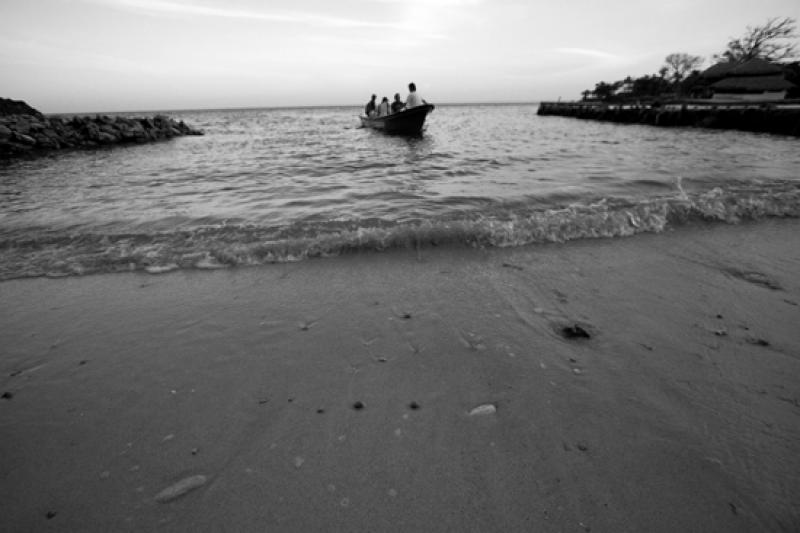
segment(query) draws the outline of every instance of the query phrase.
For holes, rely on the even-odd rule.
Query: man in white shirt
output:
[[[406,100],[406,109],[408,109],[428,104],[425,100],[420,97],[416,91],[415,83],[411,82],[408,86],[409,90],[408,96]]]
[[[390,105],[388,99],[388,97],[384,96],[381,103],[378,107],[378,117],[390,115]]]

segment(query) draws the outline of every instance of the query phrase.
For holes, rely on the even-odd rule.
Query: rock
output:
[[[23,134],[28,134],[31,129],[31,124],[29,120],[25,117],[15,117],[14,128],[18,133]]]
[[[12,100],[4,98],[0,98],[0,117],[11,115],[24,115],[43,116],[40,112],[33,108],[23,101]]]
[[[49,125],[47,125],[43,123],[36,120],[32,120],[30,121],[29,130],[32,132],[39,132],[48,128]]]
[[[36,144],[36,140],[32,137],[28,135],[20,133],[18,131],[13,134],[12,139],[17,142],[26,145],[32,146]]]
[[[116,136],[112,134],[108,133],[104,131],[100,131],[97,135],[97,139],[100,143],[105,144],[110,144],[114,143],[118,140]]]
[[[195,475],[183,479],[161,491],[160,493],[155,496],[155,500],[160,503],[168,503],[184,495],[189,492],[198,488],[205,484],[207,480],[206,476],[202,475]]]
[[[11,156],[32,151],[33,146],[12,142],[0,141],[0,157],[4,157]]]
[[[12,134],[12,130],[10,129],[4,125],[0,124],[0,140],[4,140],[10,138]]]
[[[42,133],[37,133],[32,136],[35,138],[37,147],[46,148],[57,149],[60,147],[59,142],[55,140]]]
[[[116,136],[118,132],[117,128],[112,124],[104,123],[99,126],[99,131],[107,133],[113,136]]]

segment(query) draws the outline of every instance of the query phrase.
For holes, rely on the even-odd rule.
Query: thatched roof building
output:
[[[784,99],[790,91],[797,89],[797,85],[786,80],[784,69],[780,65],[761,59],[756,58],[740,63],[719,63],[704,71],[700,76],[711,82],[709,86],[714,99],[779,100]]]
[[[715,95],[722,93],[758,93],[782,91],[788,91],[796,86],[785,79],[783,74],[775,74],[777,75],[753,76],[742,76],[725,78],[711,85]]]
[[[717,81],[723,78],[732,70],[741,64],[737,62],[720,62],[710,67],[701,73],[700,77],[711,82]]]

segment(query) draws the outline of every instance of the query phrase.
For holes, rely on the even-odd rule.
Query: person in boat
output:
[[[378,108],[378,113],[376,114],[380,117],[390,115],[390,105],[388,99],[388,97],[384,96]]]
[[[416,91],[416,84],[412,82],[408,84],[409,94],[406,100],[405,107],[408,109],[421,106],[423,105],[427,105],[427,102],[419,96],[419,95]]]
[[[394,96],[394,100],[391,105],[391,109],[392,113],[396,113],[400,111],[405,107],[405,103],[400,99],[400,95],[401,94],[397,93]]]
[[[377,96],[373,93],[370,100],[365,107],[365,115],[368,117],[373,117],[376,113],[376,100]]]

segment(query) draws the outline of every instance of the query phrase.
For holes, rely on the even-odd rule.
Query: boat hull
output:
[[[412,135],[421,133],[427,114],[435,108],[432,104],[427,104],[381,117],[370,117],[360,116],[362,126],[380,130],[388,133],[403,134],[408,134]]]

